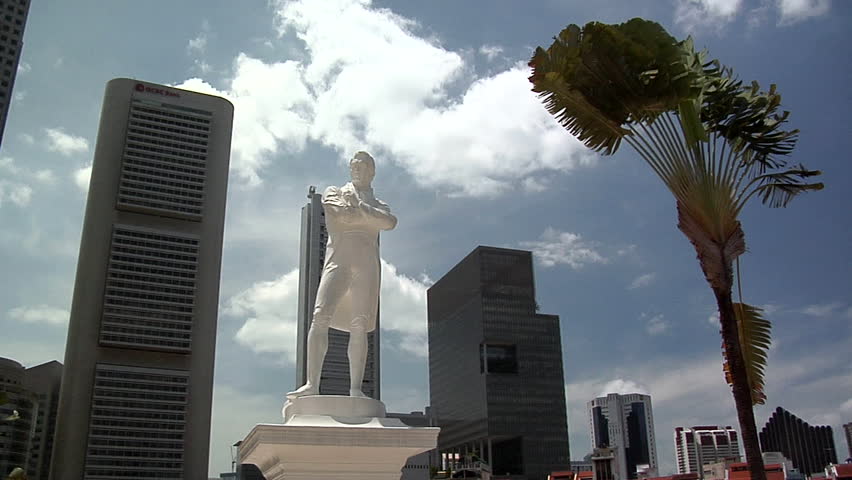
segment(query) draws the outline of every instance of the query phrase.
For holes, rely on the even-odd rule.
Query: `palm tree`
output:
[[[788,165],[785,157],[793,151],[799,130],[783,130],[789,112],[778,112],[781,98],[773,84],[768,91],[761,91],[758,83],[744,84],[717,61],[706,61],[706,52],[695,52],[691,38],[678,42],[658,24],[638,18],[616,26],[592,22],[581,28],[573,24],[564,29],[547,49],[537,48],[530,62],[533,91],[539,93],[547,109],[568,130],[592,149],[606,155],[614,154],[624,140],[649,165],[675,197],[678,215],[678,226],[696,250],[701,269],[714,294],[720,317],[725,377],[732,389],[752,480],[766,480],[752,407],[765,402],[763,374],[770,342],[770,325],[758,308],[733,300],[735,266],[747,247],[738,215],[749,201],[755,197],[771,207],[783,207],[799,193],[823,188],[822,183],[809,183],[809,178],[821,174],[799,165]]]

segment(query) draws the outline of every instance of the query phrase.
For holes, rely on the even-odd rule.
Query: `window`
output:
[[[482,344],[480,350],[480,369],[481,373],[518,373],[518,367],[516,345],[510,344]]]

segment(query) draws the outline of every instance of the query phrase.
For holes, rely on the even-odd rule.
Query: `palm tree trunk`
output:
[[[740,346],[738,328],[730,289],[719,289],[713,288],[719,310],[722,338],[729,369],[734,399],[741,431],[742,441],[746,456],[751,480],[766,480],[766,476],[754,416],[751,390]],[[731,264],[726,265],[727,273],[731,271]]]

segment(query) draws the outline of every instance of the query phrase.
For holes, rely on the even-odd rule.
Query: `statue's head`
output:
[[[369,187],[375,175],[375,164],[374,160],[367,152],[359,151],[353,157],[350,161],[350,173],[353,185],[357,187]]]

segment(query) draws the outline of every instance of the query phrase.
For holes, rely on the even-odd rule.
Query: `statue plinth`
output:
[[[382,402],[369,398],[315,395],[290,399],[283,408],[285,424],[259,424],[246,436],[239,449],[240,462],[256,464],[268,480],[339,480],[399,480],[402,469],[409,457],[436,447],[439,427],[409,427],[399,420],[385,417],[385,407]]]

